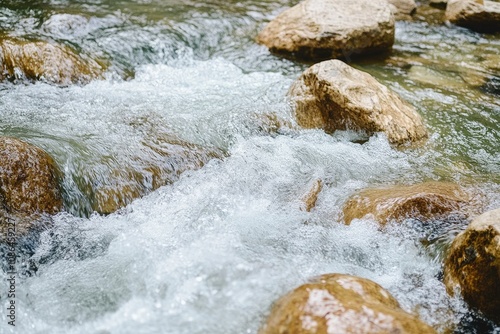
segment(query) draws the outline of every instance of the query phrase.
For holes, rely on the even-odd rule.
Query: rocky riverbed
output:
[[[500,51],[498,2],[455,0],[444,2],[312,0],[186,1],[12,1],[0,3],[0,252],[2,269],[0,333],[372,333],[398,331],[405,333],[500,333],[499,311],[500,255],[499,221],[500,193]]]

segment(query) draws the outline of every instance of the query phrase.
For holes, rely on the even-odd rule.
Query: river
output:
[[[425,120],[430,133],[429,141],[422,147],[395,150],[381,134],[368,139],[355,132],[339,131],[329,135],[320,130],[303,130],[296,125],[286,95],[289,86],[309,65],[277,57],[253,41],[267,21],[297,1],[273,0],[220,1],[158,0],[64,0],[26,1],[2,0],[0,6],[0,34],[54,41],[109,64],[104,78],[85,85],[58,86],[45,83],[0,83],[0,135],[17,137],[43,148],[52,155],[65,175],[63,180],[65,211],[51,218],[53,224],[37,237],[26,241],[19,249],[16,328],[7,325],[3,306],[0,333],[256,333],[275,299],[315,275],[337,272],[367,277],[390,291],[407,311],[415,313],[442,333],[456,325],[456,333],[500,333],[500,327],[481,319],[459,298],[448,297],[441,279],[443,251],[465,224],[439,221],[426,225],[411,221],[381,229],[370,220],[359,220],[346,227],[338,219],[344,200],[363,187],[435,180],[451,181],[483,193],[486,210],[500,207],[500,112],[499,35],[487,35],[421,18],[396,24],[396,41],[390,56],[351,60],[351,65],[368,72],[416,107]],[[203,168],[182,173],[177,180],[154,191],[111,215],[94,214],[81,188],[84,182],[106,182],[111,171],[134,165],[141,174],[151,159],[143,144],[156,133],[169,133],[189,142],[218,149],[224,157],[210,160]],[[300,198],[318,178],[325,185],[312,212],[301,211]],[[429,11],[428,18],[440,14],[438,9]],[[7,299],[2,291],[0,301],[5,306]]]

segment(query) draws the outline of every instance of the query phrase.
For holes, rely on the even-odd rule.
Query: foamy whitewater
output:
[[[256,30],[290,3],[284,1],[262,5],[246,1],[236,9],[214,4],[199,11],[193,2],[178,13],[167,10],[181,5],[171,1],[156,15],[146,2],[136,2],[130,12],[106,8],[103,0],[74,9],[86,13],[72,18],[71,29],[66,28],[68,17],[58,13],[42,24],[30,21],[25,12],[5,15],[18,33],[42,33],[53,38],[76,40],[83,50],[98,50],[111,55],[114,61],[105,78],[83,86],[58,87],[44,83],[28,84],[3,83],[0,89],[0,133],[29,141],[51,153],[64,173],[66,211],[51,218],[53,224],[21,247],[18,268],[24,273],[17,283],[17,327],[7,326],[3,306],[0,333],[256,333],[276,299],[313,276],[329,273],[347,273],[374,280],[392,293],[406,311],[413,312],[440,331],[465,322],[470,313],[462,299],[448,297],[441,279],[443,250],[464,227],[464,223],[436,222],[426,226],[410,221],[382,229],[372,220],[355,220],[349,227],[342,224],[339,216],[344,201],[356,191],[365,187],[435,180],[450,180],[483,193],[487,209],[499,207],[500,159],[498,155],[500,105],[493,94],[431,88],[417,83],[396,68],[361,65],[413,104],[426,119],[431,135],[426,147],[399,151],[391,147],[382,133],[368,138],[361,134],[344,130],[331,134],[297,127],[286,96],[289,86],[306,66],[277,58],[251,42]],[[226,153],[198,170],[184,172],[176,182],[164,186],[107,217],[89,213],[77,184],[82,174],[99,176],[103,170],[122,167],[149,159],[141,150],[149,138],[156,133],[170,133],[195,144],[217,148]],[[395,52],[425,52],[424,42],[452,53],[458,40],[468,49],[478,45],[494,51],[500,49],[500,44],[461,30],[450,35],[446,27],[428,27],[429,35],[424,35],[424,23],[399,23]],[[314,210],[305,212],[301,199],[318,178],[324,183]],[[490,333],[500,333],[500,328],[489,325]],[[6,306],[7,298],[2,290],[0,302]],[[84,19],[95,10],[97,14],[91,19]],[[131,68],[134,75],[122,78]]]

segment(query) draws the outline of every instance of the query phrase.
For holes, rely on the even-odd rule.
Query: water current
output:
[[[442,11],[430,8],[411,22],[396,22],[396,42],[390,56],[365,59],[347,59],[351,65],[368,72],[416,107],[425,120],[430,133],[429,142],[421,147],[396,150],[381,133],[369,138],[349,130],[327,134],[320,130],[303,130],[296,125],[286,94],[291,83],[310,65],[278,57],[254,42],[256,35],[276,14],[297,2],[280,0],[212,1],[166,0],[71,0],[22,1],[2,0],[0,4],[0,35],[54,41],[107,64],[105,77],[85,85],[58,86],[46,83],[0,83],[0,135],[13,136],[39,146],[51,154],[63,172],[65,211],[55,216],[39,236],[29,238],[20,245],[16,328],[7,325],[5,318],[6,293],[1,292],[0,333],[256,333],[276,299],[314,275],[336,272],[353,274],[376,281],[393,294],[405,310],[414,313],[443,333],[454,326],[456,333],[500,333],[500,328],[471,312],[460,298],[448,297],[442,282],[442,253],[465,224],[439,221],[424,225],[411,221],[381,229],[371,220],[357,220],[347,227],[338,220],[343,202],[357,190],[370,186],[415,183],[428,180],[451,181],[484,194],[485,210],[500,207],[500,72],[500,35],[486,35],[438,22]],[[95,214],[84,187],[93,182],[107,183],[113,173],[131,168],[143,176],[157,158],[149,148],[154,139],[165,134],[222,152],[199,169],[185,171],[166,185],[141,197],[115,213],[104,215]],[[315,208],[310,212],[303,211],[300,199],[318,178],[324,183]]]

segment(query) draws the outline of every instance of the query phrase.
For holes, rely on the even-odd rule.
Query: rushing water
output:
[[[55,41],[108,64],[106,78],[86,85],[62,87],[46,84],[0,83],[0,135],[14,136],[40,146],[54,157],[64,173],[65,212],[51,218],[52,224],[38,237],[27,239],[19,248],[16,329],[7,325],[3,305],[0,333],[256,333],[275,299],[312,276],[333,272],[348,273],[372,279],[388,289],[407,311],[413,312],[442,332],[456,325],[459,333],[500,333],[500,328],[471,313],[461,299],[448,297],[441,279],[443,250],[466,223],[438,222],[423,226],[411,222],[381,230],[371,221],[359,220],[346,227],[338,219],[342,203],[354,192],[367,186],[437,180],[453,181],[483,193],[486,209],[500,207],[500,170],[499,35],[484,35],[424,20],[397,23],[396,43],[389,58],[354,60],[351,64],[372,74],[412,103],[425,119],[432,136],[424,147],[399,151],[391,148],[383,134],[366,140],[355,132],[337,132],[330,136],[319,130],[301,130],[296,126],[285,96],[289,86],[307,65],[276,57],[253,41],[257,33],[269,19],[296,1],[284,1],[86,0],[19,1],[3,0],[0,6],[1,34]],[[96,178],[105,183],[113,171],[130,165],[142,173],[153,158],[143,143],[165,132],[189,142],[218,149],[225,154],[198,170],[184,172],[176,181],[134,201],[124,209],[105,217],[92,213],[79,180]],[[300,199],[318,178],[324,185],[315,209],[310,212],[301,211]],[[430,18],[442,15],[436,9],[427,14]],[[0,300],[4,306],[8,303],[2,290]]]

